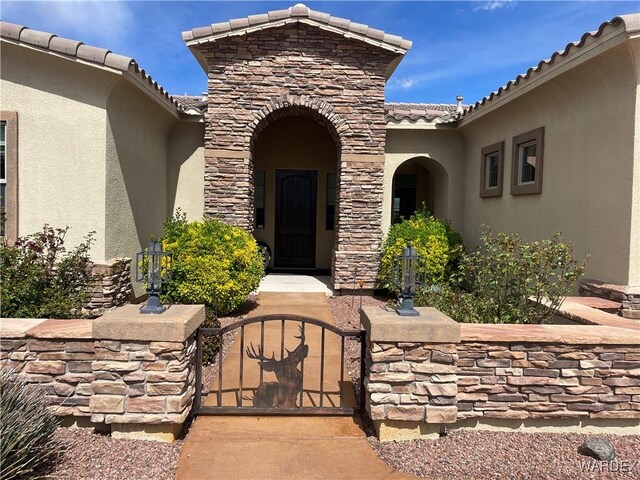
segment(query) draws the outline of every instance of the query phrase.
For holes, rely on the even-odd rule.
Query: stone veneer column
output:
[[[253,163],[250,159],[250,150],[243,151],[239,150],[226,150],[205,148],[205,214],[214,218],[219,217],[227,223],[252,231],[254,227],[253,215],[254,193],[253,170]]]
[[[195,390],[195,356],[196,351],[195,332],[205,319],[204,307],[196,305],[172,305],[163,314],[140,314],[138,305],[129,305],[108,313],[93,322],[93,336],[96,340],[95,359],[90,366],[93,379],[91,384],[92,394],[89,404],[92,422],[109,424],[113,438],[136,438],[173,441],[179,432],[193,405]]]
[[[336,236],[336,247],[333,260],[332,271],[335,289],[352,289],[354,285],[363,280],[365,289],[374,289],[379,265],[382,234],[383,183],[384,179],[384,155],[342,154],[340,164],[338,210]]]
[[[438,436],[443,425],[455,423],[457,418],[457,345],[460,341],[460,325],[436,309],[419,307],[420,317],[401,317],[391,310],[378,307],[363,307],[361,314],[362,324],[367,334],[368,347],[366,357],[368,372],[365,382],[366,407],[381,441]]]

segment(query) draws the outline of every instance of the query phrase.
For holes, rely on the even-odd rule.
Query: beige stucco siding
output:
[[[104,107],[109,90],[117,77],[109,73],[48,54],[2,42],[1,52],[0,109],[18,112],[18,202],[19,214],[18,235],[24,235],[39,231],[45,223],[55,227],[71,227],[65,240],[68,246],[74,246],[90,231],[96,231],[96,240],[91,252],[95,260],[105,259],[105,163],[106,113]]]
[[[629,42],[629,49],[636,75],[635,102],[635,126],[633,140],[633,153],[634,157],[633,178],[633,191],[631,209],[631,231],[630,236],[631,240],[629,262],[629,285],[640,286],[640,38],[636,38]]]
[[[429,169],[428,185],[418,185],[418,194],[426,188],[426,197],[432,198],[433,214],[437,217],[451,220],[456,229],[462,230],[464,215],[463,209],[464,193],[464,147],[462,137],[458,132],[447,126],[437,129],[387,129],[387,136],[385,157],[384,202],[382,217],[383,231],[387,231],[391,221],[393,175],[406,160],[418,159],[421,166]]]
[[[634,142],[630,139],[637,138],[636,108],[637,77],[626,45],[622,44],[581,64],[493,111],[461,126],[466,148],[465,166],[464,235],[468,246],[475,246],[481,224],[489,224],[495,231],[518,232],[526,239],[548,238],[556,231],[563,232],[565,239],[574,243],[577,255],[592,254],[586,275],[606,281],[627,284],[638,280],[637,266],[630,266],[630,261],[638,258],[637,219],[632,221],[632,211],[637,208],[637,197],[631,203],[634,187]],[[543,181],[541,194],[510,196],[512,137],[539,127],[545,127]],[[480,199],[479,194],[480,154],[481,147],[505,140],[505,171],[502,197]]]
[[[168,182],[168,212],[175,212],[178,207],[186,213],[188,220],[201,220],[204,215],[204,193],[205,175],[204,170],[205,166],[204,151],[204,122],[180,122],[173,127],[169,135]]]
[[[167,191],[168,134],[176,119],[150,98],[142,94],[132,85],[123,79],[113,88],[107,104],[106,204],[105,212],[106,246],[106,257],[132,256],[148,243],[151,237],[159,237],[162,233],[162,225],[169,214]]]

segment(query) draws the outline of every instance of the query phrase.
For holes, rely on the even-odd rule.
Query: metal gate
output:
[[[363,394],[357,402],[345,360],[347,351],[358,351],[359,358],[349,358],[352,369],[358,368],[360,375],[359,390],[363,391],[362,383],[365,376],[364,350],[366,342],[364,330],[343,330],[324,321],[304,316],[278,314],[248,318],[220,328],[199,328],[197,334],[197,353],[195,411],[197,415],[352,415],[363,410]],[[206,342],[218,342],[217,369],[211,381],[212,387],[207,396],[203,396],[203,349]],[[223,350],[225,336],[236,336],[225,358]],[[359,342],[359,349],[354,346],[346,349],[345,342]]]

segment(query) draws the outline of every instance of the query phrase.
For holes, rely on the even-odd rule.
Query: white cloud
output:
[[[415,79],[411,78],[403,78],[397,80],[398,83],[401,88],[407,90],[409,89],[416,84],[416,83]]]
[[[474,9],[474,11],[482,10],[487,11],[493,11],[505,8],[514,8],[517,2],[514,0],[491,0],[489,1],[484,1],[479,3]]]
[[[129,4],[119,1],[58,1],[36,2],[20,2],[2,1],[2,16],[4,20],[22,24],[34,29],[43,30],[77,39],[89,43],[94,43],[109,48],[116,48],[124,43],[125,38],[130,30],[134,25],[134,13]]]

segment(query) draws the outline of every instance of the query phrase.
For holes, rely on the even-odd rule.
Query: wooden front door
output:
[[[304,170],[276,170],[276,200],[274,266],[278,268],[315,268],[316,223],[317,172]]]

